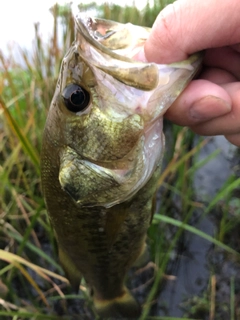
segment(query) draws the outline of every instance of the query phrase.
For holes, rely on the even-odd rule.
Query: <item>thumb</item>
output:
[[[154,24],[148,39],[145,44],[144,48],[146,60],[158,63],[170,63],[186,59],[189,54],[209,48],[225,46],[238,43],[240,38],[240,24],[239,20],[240,4],[239,0],[220,1],[218,0],[179,0],[163,9],[158,16]]]

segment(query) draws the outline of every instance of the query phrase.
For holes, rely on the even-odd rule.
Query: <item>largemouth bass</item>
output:
[[[111,21],[77,16],[76,21],[76,38],[63,60],[58,81],[47,119],[42,144],[42,189],[51,223],[55,232],[59,251],[59,258],[67,277],[74,288],[78,290],[82,276],[89,286],[96,311],[103,317],[126,318],[139,317],[140,307],[124,284],[124,279],[128,270],[140,257],[144,251],[147,231],[150,224],[154,210],[152,202],[160,172],[164,148],[164,137],[162,129],[162,116],[191,79],[200,65],[200,57],[197,53],[184,62],[167,65],[160,65],[136,61],[132,58],[144,44],[149,34],[150,29],[128,24],[122,24]]]

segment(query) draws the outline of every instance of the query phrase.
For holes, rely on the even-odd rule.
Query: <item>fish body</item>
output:
[[[60,261],[72,286],[77,290],[83,276],[90,289],[96,311],[103,317],[125,318],[138,317],[140,308],[125,286],[124,281],[127,271],[144,253],[147,230],[151,222],[153,211],[152,200],[160,173],[164,146],[164,136],[162,130],[162,116],[193,76],[200,65],[199,55],[194,55],[184,62],[168,65],[160,65],[135,61],[133,57],[144,44],[149,34],[150,29],[127,24],[126,25],[101,19],[83,18],[79,15],[76,19],[76,38],[63,60],[58,81],[47,119],[43,137],[41,158],[42,188],[49,216],[57,239]]]

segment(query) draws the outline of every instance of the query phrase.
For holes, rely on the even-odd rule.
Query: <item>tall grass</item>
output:
[[[67,308],[66,300],[74,297],[66,294],[67,282],[58,263],[53,233],[49,223],[41,193],[39,160],[42,134],[47,113],[55,88],[61,61],[74,38],[74,23],[70,8],[56,5],[51,9],[53,15],[54,23],[51,40],[45,44],[39,34],[39,25],[35,23],[35,42],[31,53],[20,47],[16,48],[24,64],[18,63],[10,51],[7,57],[0,51],[0,249],[0,318],[17,319],[57,319],[60,309],[62,314],[75,313]],[[222,222],[218,239],[214,239],[192,227],[188,223],[195,209],[200,208],[206,215],[224,199],[231,201],[230,193],[239,187],[239,181],[231,177],[216,197],[208,204],[196,202],[190,186],[196,169],[205,163],[192,162],[199,150],[207,141],[200,141],[195,147],[194,135],[187,130],[175,126],[171,128],[171,147],[168,151],[168,162],[159,181],[161,189],[161,205],[149,231],[152,255],[157,265],[161,267],[147,299],[141,319],[150,319],[148,315],[151,303],[156,293],[158,284],[166,268],[172,249],[183,231],[187,230],[207,239],[217,246],[234,254],[238,259],[238,253],[222,242],[233,225],[225,216]],[[108,19],[151,26],[157,14],[169,1],[158,0],[151,8],[148,3],[141,13],[137,8],[130,6],[123,9],[119,6],[106,4],[98,8],[98,13]],[[82,294],[78,295],[80,308],[77,312],[79,317],[94,318]],[[231,320],[234,313],[234,282],[232,277],[231,288]],[[174,229],[169,231],[173,236],[170,240],[164,235],[165,225],[174,225]],[[151,319],[175,319],[163,317],[151,317]],[[170,218],[164,216],[167,211]],[[61,34],[58,30],[61,23]],[[85,293],[84,285],[81,292]],[[239,221],[238,215],[234,221]],[[178,204],[174,203],[177,197]],[[56,303],[58,312],[55,311]]]

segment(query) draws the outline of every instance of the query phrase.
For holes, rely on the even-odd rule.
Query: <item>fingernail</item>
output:
[[[197,121],[205,121],[218,117],[227,113],[231,111],[231,107],[230,103],[220,98],[213,96],[207,96],[195,102],[194,103],[190,109],[189,112],[191,118]]]

